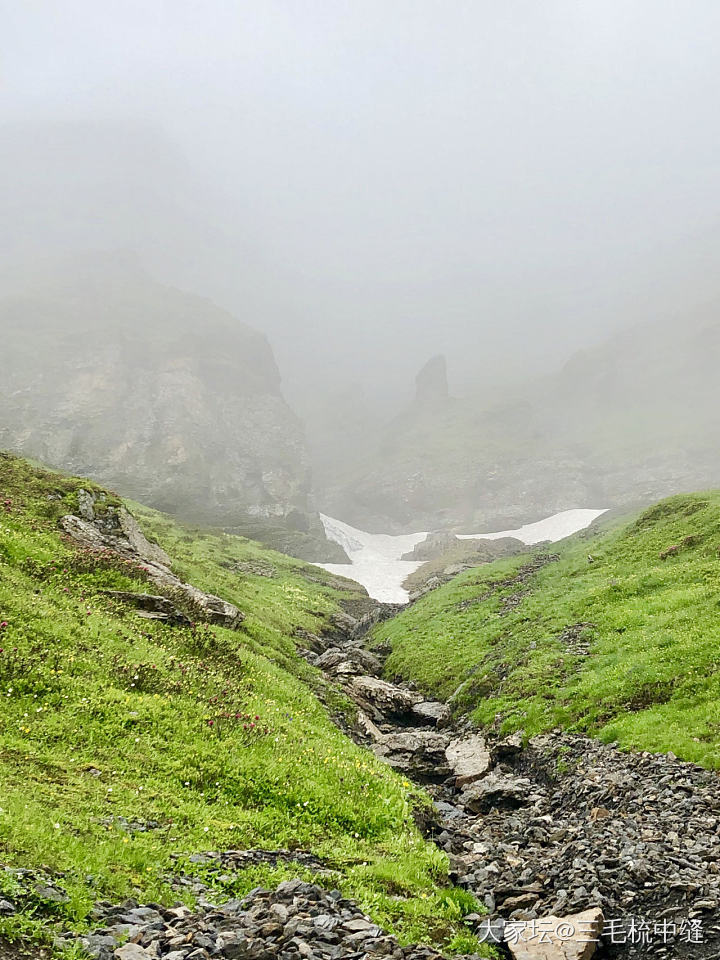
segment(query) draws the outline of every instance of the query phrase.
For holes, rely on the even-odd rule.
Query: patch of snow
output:
[[[317,564],[328,571],[355,580],[366,588],[370,596],[382,602],[393,603],[408,603],[409,593],[401,586],[406,577],[422,565],[422,561],[404,561],[400,559],[405,553],[412,551],[415,545],[426,538],[426,532],[395,536],[391,535],[367,533],[339,520],[320,514],[328,538],[344,548],[352,564]]]
[[[459,539],[483,539],[494,540],[506,537],[513,537],[520,540],[527,545],[532,545],[545,541],[556,542],[574,534],[587,527],[598,517],[608,511],[605,509],[570,509],[533,523],[527,524],[517,529],[493,533],[485,533],[457,535]]]
[[[400,558],[428,536],[426,532],[401,535],[371,534],[334,518],[320,514],[328,538],[344,547],[351,564],[316,564],[330,572],[355,580],[366,588],[370,596],[382,602],[393,603],[408,603],[409,593],[402,585],[407,576],[423,565],[423,561],[405,561]],[[544,541],[556,542],[585,528],[606,510],[599,509],[574,509],[564,511],[540,521],[522,526],[516,530],[488,533],[458,535],[460,539],[498,539],[513,536],[529,546]]]

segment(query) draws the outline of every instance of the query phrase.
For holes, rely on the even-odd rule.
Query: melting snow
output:
[[[364,586],[371,597],[383,602],[406,603],[410,596],[402,585],[407,576],[422,566],[423,561],[404,561],[400,558],[427,537],[426,532],[401,535],[371,534],[336,519],[320,514],[327,537],[342,546],[350,558],[351,564],[317,564],[327,570],[354,580]],[[542,520],[509,531],[457,535],[461,539],[498,539],[504,537],[514,537],[529,545],[545,541],[556,542],[585,528],[606,510],[600,509],[574,509],[561,512]]]

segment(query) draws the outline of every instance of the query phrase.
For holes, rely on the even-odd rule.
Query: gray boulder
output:
[[[492,766],[492,760],[489,748],[484,738],[477,733],[466,737],[457,738],[451,741],[446,750],[446,760],[456,779],[456,786],[461,787],[470,784],[486,775]]]
[[[375,677],[369,676],[355,677],[348,689],[351,696],[355,699],[371,718],[377,722],[382,722],[386,720],[409,720],[412,716],[413,708],[422,698],[418,695]]]
[[[460,794],[459,803],[466,809],[473,813],[486,813],[493,809],[515,809],[528,802],[532,786],[529,780],[522,778],[490,772],[481,780],[471,784]]]
[[[336,676],[355,676],[380,673],[381,667],[380,660],[373,654],[359,647],[331,647],[318,658],[316,665],[324,671]]]
[[[451,715],[449,707],[445,704],[437,701],[432,701],[424,700],[417,703],[413,706],[413,714],[421,723],[430,723],[438,727],[442,727],[448,723]]]
[[[422,730],[412,731],[408,730],[387,735],[373,746],[373,752],[394,768],[406,774],[425,779],[434,779],[446,777],[449,771],[445,757],[445,752],[448,740],[447,736],[435,731]]]

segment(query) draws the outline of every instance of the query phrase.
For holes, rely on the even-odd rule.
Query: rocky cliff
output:
[[[280,393],[280,376],[270,347],[264,336],[202,298],[160,285],[133,265],[113,263],[111,268],[89,270],[0,301],[3,371],[0,383],[0,445],[76,474],[91,476],[124,494],[195,522],[227,526],[274,542],[281,538],[286,549],[327,557],[322,528],[309,507],[310,474],[302,426]]]

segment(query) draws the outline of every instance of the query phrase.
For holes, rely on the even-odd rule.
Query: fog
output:
[[[720,10],[715,2],[475,2],[412,0],[345,2],[206,1],[0,2],[3,257],[5,265],[73,249],[132,249],[160,279],[210,297],[270,337],[289,394],[297,398],[350,381],[364,385],[368,397],[403,394],[420,364],[433,352],[447,353],[454,390],[500,385],[519,374],[556,368],[577,346],[598,341],[618,327],[714,298],[720,191],[717,40]]]

